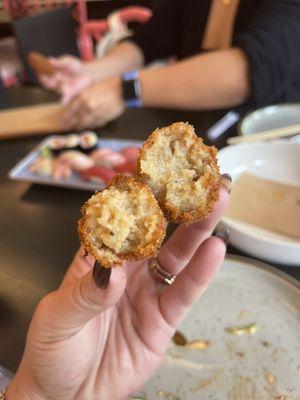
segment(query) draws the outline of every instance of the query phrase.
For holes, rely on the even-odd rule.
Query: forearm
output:
[[[135,69],[139,69],[143,66],[144,62],[143,54],[139,47],[129,40],[121,43],[109,51],[107,55],[100,59],[86,63],[85,65],[88,72],[94,82],[97,82],[111,77],[120,75],[128,71]]]
[[[144,70],[139,74],[140,78],[142,90],[142,101],[144,106],[152,107],[177,108],[194,110],[232,107],[243,103],[250,97],[250,85],[248,59],[241,49],[231,49],[199,55],[166,67],[156,69]]]

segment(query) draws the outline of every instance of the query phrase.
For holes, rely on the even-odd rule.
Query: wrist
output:
[[[106,76],[104,68],[101,66],[101,62],[99,61],[91,61],[89,62],[85,62],[84,65],[85,74],[90,78],[91,84],[100,82],[101,81],[109,77],[107,76]]]

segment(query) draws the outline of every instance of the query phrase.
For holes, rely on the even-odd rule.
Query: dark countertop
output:
[[[1,153],[0,162],[0,217],[1,225],[0,248],[0,344],[0,364],[14,371],[16,369],[22,353],[27,329],[34,308],[43,295],[57,287],[78,245],[76,226],[81,205],[90,196],[89,192],[43,186],[11,181],[7,177],[8,172],[24,155],[41,141],[43,136],[31,138],[1,141],[0,146]],[[167,125],[175,121],[188,121],[193,124],[198,132],[203,132],[224,114],[224,112],[190,112],[162,110],[130,110],[120,118],[99,131],[101,136],[137,139],[145,139],[152,130],[159,126]],[[53,97],[37,88],[17,88],[10,91],[14,106],[52,100]],[[277,266],[282,270],[300,280],[300,268]],[[242,254],[233,248],[229,248],[229,253]],[[224,141],[217,144],[217,148],[224,146]]]

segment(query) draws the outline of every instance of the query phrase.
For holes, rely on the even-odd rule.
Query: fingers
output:
[[[85,250],[81,246],[76,253],[63,279],[60,286],[61,287],[65,286],[76,281],[85,275],[85,274],[93,269],[94,261],[93,257],[89,255],[85,256]]]
[[[56,78],[47,76],[45,75],[40,75],[39,78],[39,82],[40,82],[42,86],[46,87],[48,89],[52,90],[56,90],[57,86],[57,82]]]
[[[177,275],[186,265],[194,254],[197,249],[202,242],[211,235],[216,225],[228,206],[229,202],[229,198],[228,189],[223,186],[220,191],[220,196],[219,200],[215,205],[213,211],[209,217],[194,224],[187,227],[182,225],[178,227],[171,237],[162,247],[159,253],[159,261],[163,268],[172,274]]]
[[[90,86],[92,82],[91,78],[87,75],[78,75],[76,78],[72,79],[68,82],[63,82],[61,86],[62,101],[63,105],[68,103],[83,90],[89,86]]]
[[[210,237],[203,242],[194,255],[187,266],[177,277],[174,283],[170,286],[166,287],[164,291],[160,294],[160,308],[163,316],[167,323],[175,328],[179,323],[192,305],[204,291],[213,278],[215,274],[218,270],[224,258],[226,250],[226,246],[223,239],[216,237]]]
[[[63,125],[67,129],[79,129],[92,128],[99,127],[105,124],[107,121],[102,104],[98,104],[98,109],[88,100],[84,97],[80,96],[71,101],[71,103],[67,104],[61,120]]]
[[[107,288],[101,288],[96,285],[99,284],[99,276],[91,271],[88,272],[78,280],[62,287],[46,296],[39,305],[35,316],[35,320],[50,328],[52,333],[52,339],[62,339],[75,333],[89,321],[103,312],[115,304],[123,294],[126,286],[126,275],[123,268],[115,268],[112,271]]]
[[[72,56],[68,55],[56,58],[51,57],[48,59],[54,68],[58,71],[76,73],[80,72],[82,69],[82,62],[78,59]]]
[[[60,73],[61,72],[56,72],[53,76],[49,76],[43,75],[39,76],[39,81],[41,85],[50,90],[56,91],[56,92],[60,94],[64,94],[64,90],[66,86],[70,86],[64,82],[69,78]]]

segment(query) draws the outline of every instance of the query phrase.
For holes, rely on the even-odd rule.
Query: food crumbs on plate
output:
[[[132,398],[130,399],[132,400],[148,400],[144,397],[134,397]]]
[[[176,331],[172,338],[173,343],[178,346],[183,347],[189,348],[191,349],[202,350],[206,348],[210,345],[210,342],[206,340],[201,340],[199,339],[191,341],[188,341],[186,337],[181,332],[177,331]]]
[[[170,392],[166,392],[161,390],[158,390],[156,394],[157,394],[157,398],[163,399],[174,400],[180,400],[182,399],[178,396]]]
[[[205,340],[196,340],[188,342],[187,346],[190,348],[198,350],[202,350],[210,346],[210,342]]]
[[[215,373],[214,373],[212,377],[205,379],[200,379],[198,383],[194,386],[189,388],[189,391],[192,392],[196,392],[200,390],[205,389],[214,383],[216,383],[215,382],[219,375],[219,372]]]
[[[249,315],[249,311],[243,309],[243,310],[240,311],[238,315],[237,319],[240,320],[248,316]]]
[[[237,327],[239,326],[229,327],[225,329],[228,333],[236,335],[251,334],[251,335],[256,333],[258,326],[258,324],[257,323],[253,323],[248,325]]]
[[[300,365],[297,365],[297,372],[299,372],[300,374]]]
[[[264,347],[269,347],[271,345],[268,341],[262,340],[261,343]]]
[[[276,400],[287,400],[287,397],[285,396],[277,396],[273,398]]]
[[[245,355],[243,352],[236,352],[236,355],[242,358],[246,356]]]
[[[267,370],[265,368],[264,373],[264,378],[268,385],[269,384],[270,386],[274,386],[277,382],[277,378]]]
[[[173,343],[178,346],[186,346],[188,342],[188,341],[184,335],[181,332],[177,331],[176,331],[172,338]]]

